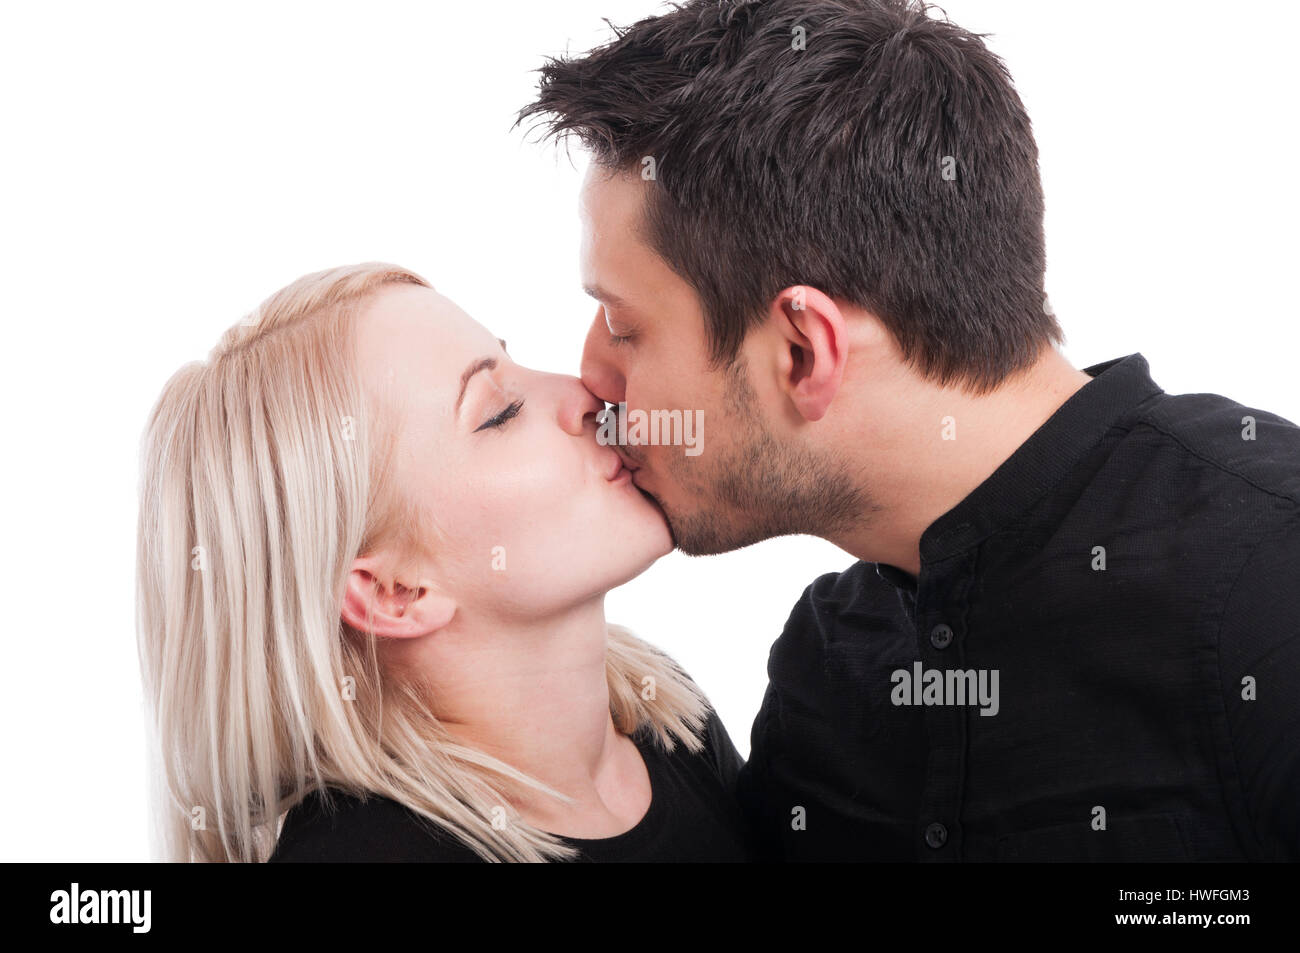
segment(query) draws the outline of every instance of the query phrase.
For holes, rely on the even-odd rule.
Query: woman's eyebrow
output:
[[[455,406],[455,414],[458,416],[470,379],[481,370],[493,370],[497,365],[497,359],[493,357],[483,357],[472,362],[461,375],[459,391]],[[503,350],[506,351],[506,340],[498,338]]]
[[[466,391],[469,382],[474,375],[481,371],[494,369],[497,365],[497,359],[493,357],[483,357],[472,362],[461,375],[459,393],[455,405],[455,413],[458,417]]]

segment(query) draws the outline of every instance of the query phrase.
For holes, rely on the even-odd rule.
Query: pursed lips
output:
[[[625,471],[633,472],[639,468],[636,464],[627,459],[616,449],[611,447],[608,461],[605,470],[605,478],[610,481],[615,480]]]
[[[606,479],[611,482],[616,479],[625,471],[633,475],[642,466],[629,456],[622,447],[615,446],[607,447],[611,451],[604,471]]]

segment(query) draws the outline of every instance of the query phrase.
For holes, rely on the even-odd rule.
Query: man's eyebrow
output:
[[[472,362],[461,375],[459,393],[455,405],[455,412],[458,416],[465,395],[468,384],[472,377],[480,371],[494,369],[498,363],[495,357],[483,357]]]
[[[627,302],[597,285],[584,286],[583,291],[591,297],[603,303],[608,303],[616,307],[624,309],[630,308]]]

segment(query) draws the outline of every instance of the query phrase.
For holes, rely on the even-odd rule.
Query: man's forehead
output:
[[[626,218],[634,217],[640,210],[644,196],[645,183],[638,177],[622,172],[612,172],[593,163],[588,169],[582,185],[579,202],[581,214],[587,218],[595,217]]]

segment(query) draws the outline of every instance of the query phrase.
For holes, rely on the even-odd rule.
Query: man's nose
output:
[[[612,358],[608,329],[602,314],[599,310],[585,340],[580,369],[582,382],[589,391],[602,400],[616,405],[625,399],[625,379],[620,369]]]

